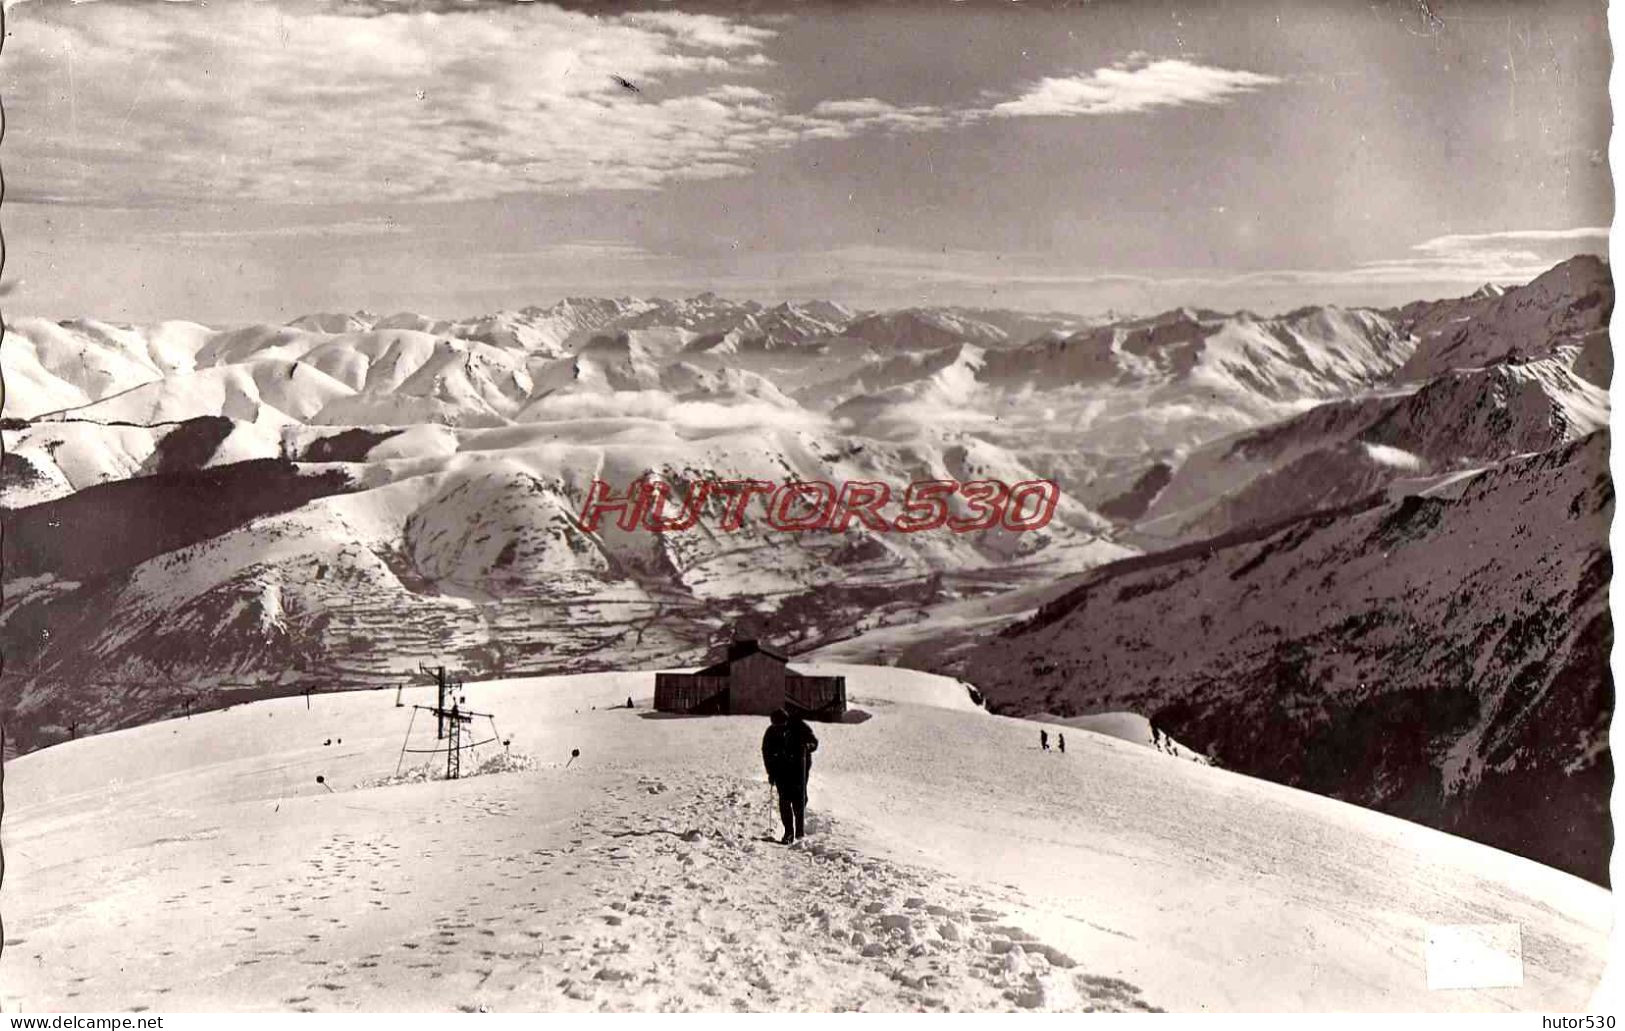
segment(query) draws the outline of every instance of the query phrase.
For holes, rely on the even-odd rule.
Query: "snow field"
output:
[[[409,722],[415,748],[434,741],[427,714],[396,707],[393,690],[281,699],[88,738],[25,756],[6,768],[8,886],[7,945],[0,972],[7,1007],[97,1009],[917,1010],[1579,1008],[1601,972],[1609,894],[1557,871],[1376,813],[1168,757],[1139,745],[1076,730],[1065,756],[1038,751],[1036,723],[987,716],[956,681],[891,668],[795,664],[847,676],[853,703],[873,714],[866,723],[818,726],[807,841],[790,849],[763,839],[778,828],[758,754],[763,718],[662,718],[648,712],[652,673],[620,673],[468,684],[464,693],[537,768],[524,772],[364,789],[355,785],[393,772]],[[1431,924],[1513,922],[1523,927],[1525,982],[1516,989],[1429,993],[1422,947]],[[430,702],[432,687],[404,691],[406,705]]]

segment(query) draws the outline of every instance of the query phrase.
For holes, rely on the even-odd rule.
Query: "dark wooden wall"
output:
[[[790,707],[803,715],[821,718],[837,718],[847,710],[844,677],[805,676],[788,671],[784,663],[762,653],[756,653],[732,662],[727,676],[676,673],[657,673],[655,689],[655,707],[658,711],[675,712],[767,715],[780,707]]]

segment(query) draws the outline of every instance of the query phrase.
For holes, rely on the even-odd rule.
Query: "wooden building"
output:
[[[781,707],[805,719],[838,720],[846,713],[846,694],[844,677],[807,676],[789,668],[786,654],[752,640],[736,640],[729,645],[724,659],[694,673],[657,673],[655,689],[655,708],[659,711],[698,715],[745,714],[766,715]]]

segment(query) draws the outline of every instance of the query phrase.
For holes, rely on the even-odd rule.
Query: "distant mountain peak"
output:
[[[1501,360],[1510,354],[1541,358],[1561,347],[1584,343],[1596,334],[1606,334],[1613,303],[1613,287],[1609,265],[1595,255],[1583,254],[1561,262],[1528,283],[1492,293],[1483,289],[1466,298],[1409,304],[1398,313],[1402,329],[1418,339],[1418,348],[1399,375],[1404,379],[1425,379],[1454,368],[1482,367]]]

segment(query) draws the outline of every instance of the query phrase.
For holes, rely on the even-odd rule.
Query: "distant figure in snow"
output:
[[[1040,734],[1041,750],[1048,751],[1049,749],[1049,745],[1047,731],[1041,729]]]
[[[1057,737],[1058,743],[1058,748],[1059,752],[1064,754],[1066,752],[1064,734],[1058,733]]]
[[[1150,725],[1153,745],[1160,751],[1162,750],[1162,744],[1160,738],[1160,730],[1153,724]]]
[[[777,791],[780,816],[784,826],[783,845],[804,837],[805,809],[812,754],[818,747],[818,740],[805,722],[781,708],[771,713],[771,722],[762,740],[762,754],[770,784]]]
[[[629,696],[626,702],[626,708],[630,709],[634,709],[633,699]]]

